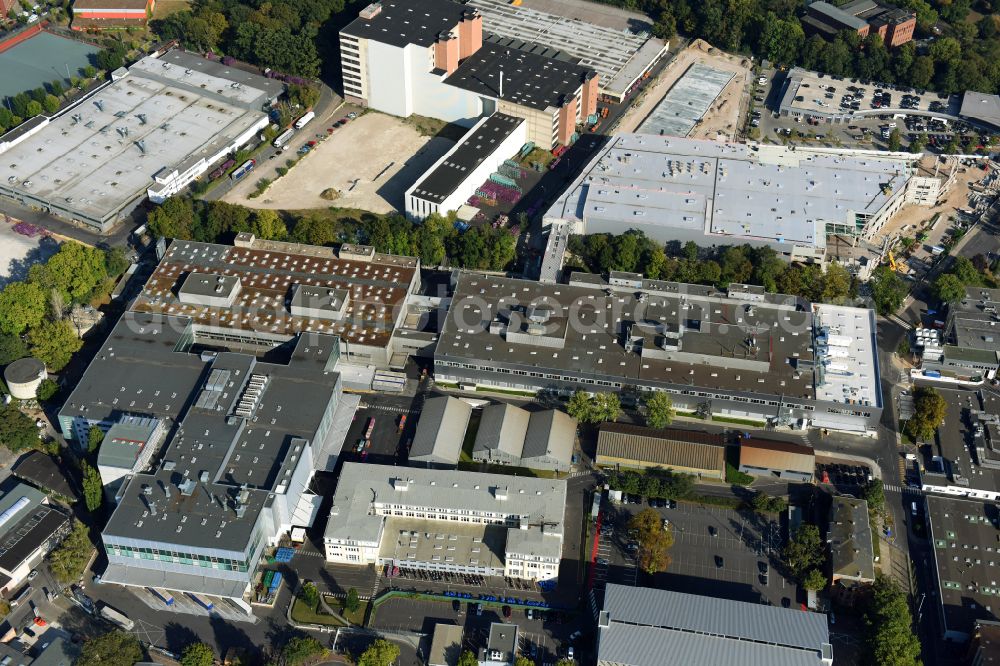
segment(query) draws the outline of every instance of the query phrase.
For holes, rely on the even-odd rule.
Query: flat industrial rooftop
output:
[[[726,86],[736,75],[732,72],[715,68],[695,62],[673,86],[667,94],[637,129],[637,133],[685,137],[688,136]]]
[[[859,156],[784,153],[776,156],[743,144],[625,133],[614,138],[552,206],[544,217],[556,220],[595,222],[603,227],[619,225],[621,233],[633,227],[686,229],[737,242],[743,238],[825,247],[826,223],[853,224],[855,214],[873,216],[906,186],[910,173],[899,161]]]
[[[483,16],[484,31],[501,37],[542,45],[561,52],[596,70],[600,76],[600,89],[622,96],[634,79],[639,76],[662,52],[666,45],[646,32],[608,27],[608,17],[602,15],[595,18],[595,22],[588,21],[591,3],[585,2],[568,3],[561,2],[558,14],[510,4],[508,0],[476,0],[472,3]],[[606,8],[598,7],[597,12]]]
[[[100,223],[115,216],[154,184],[153,176],[162,169],[214,156],[265,117],[261,107],[268,91],[148,56],[129,68],[127,75],[96,92],[81,103],[58,116],[36,134],[3,153],[0,159],[0,189],[47,204],[71,217]]]

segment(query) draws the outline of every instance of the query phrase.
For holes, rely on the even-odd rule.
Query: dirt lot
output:
[[[633,133],[692,64],[701,63],[717,69],[734,72],[735,76],[724,89],[689,136],[693,138],[716,138],[721,134],[731,136],[736,129],[741,107],[745,108],[744,94],[751,73],[749,60],[720,51],[702,40],[695,40],[690,46],[682,51],[665,67],[656,80],[632,106],[615,129],[615,133]]]
[[[432,164],[453,145],[448,139],[424,137],[401,119],[371,111],[344,126],[310,152],[285,176],[276,180],[260,198],[247,198],[261,177],[273,178],[274,168],[283,165],[287,154],[268,161],[226,195],[223,200],[253,208],[292,209],[324,208],[332,206],[362,209],[377,213],[387,213],[403,209],[405,191]],[[323,199],[320,194],[330,188],[340,191],[340,196],[334,200]]]
[[[985,173],[977,168],[959,167],[954,181],[937,206],[930,208],[911,204],[903,207],[881,230],[879,237],[914,237],[921,226],[939,212],[942,218],[930,233],[927,239],[913,252],[913,257],[922,258],[930,255],[928,247],[939,244],[951,225],[947,223],[947,218],[956,214],[956,209],[969,207],[969,184],[978,181]],[[924,157],[922,164],[933,165],[936,156]],[[949,168],[942,165],[942,175],[947,174]],[[930,171],[922,170],[920,175],[931,175]]]

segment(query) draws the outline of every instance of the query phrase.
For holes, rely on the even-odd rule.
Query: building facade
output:
[[[564,481],[447,470],[435,470],[366,464],[344,463],[324,538],[326,561],[360,566],[377,565],[419,570],[456,572],[542,581],[556,579],[562,552],[566,490]]]

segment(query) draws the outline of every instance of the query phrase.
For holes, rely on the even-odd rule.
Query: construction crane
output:
[[[895,272],[900,272],[900,264],[896,261],[894,256],[891,250],[888,253],[888,257],[890,268]]]

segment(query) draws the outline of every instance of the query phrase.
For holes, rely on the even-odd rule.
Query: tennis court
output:
[[[0,99],[33,89],[57,79],[63,81],[71,76],[79,76],[79,70],[91,63],[91,57],[99,51],[96,47],[43,31],[0,54],[0,72],[4,72],[0,79]]]

